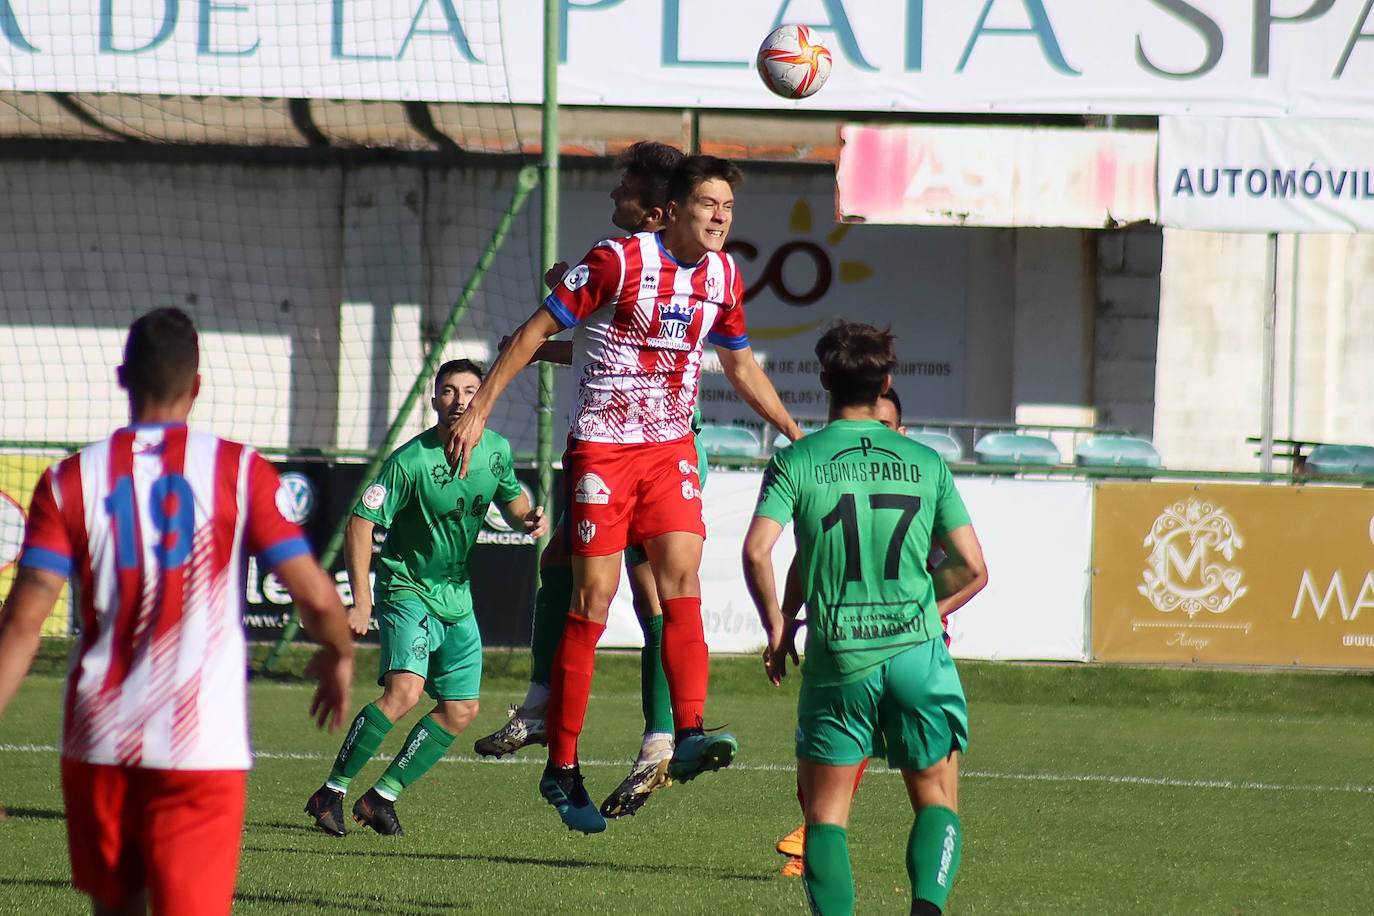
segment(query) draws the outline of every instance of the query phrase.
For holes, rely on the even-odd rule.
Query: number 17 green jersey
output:
[[[794,526],[798,573],[806,602],[808,627],[803,670],[809,682],[820,685],[848,682],[911,646],[941,636],[942,629],[932,580],[926,565],[932,537],[971,523],[947,466],[937,453],[871,420],[839,420],[775,453],[764,474],[756,514]]]

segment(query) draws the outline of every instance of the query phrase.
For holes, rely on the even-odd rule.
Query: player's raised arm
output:
[[[509,346],[500,352],[477,393],[452,428],[452,434],[445,447],[446,455],[451,465],[455,466],[458,478],[466,478],[470,455],[480,439],[496,400],[513,379],[528,363],[547,338],[564,329],[547,308],[541,307],[512,334]]]
[[[716,351],[727,379],[754,411],[789,439],[794,441],[802,437],[802,432],[780,399],[773,384],[755,358],[751,347],[746,346],[738,349],[717,346]]]

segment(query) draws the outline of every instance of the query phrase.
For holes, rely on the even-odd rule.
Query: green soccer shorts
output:
[[[818,763],[838,766],[859,764],[865,757],[885,757],[892,768],[924,770],[955,751],[965,751],[968,742],[967,705],[955,665],[941,638],[932,638],[886,660],[860,680],[836,685],[810,686],[804,676],[799,696],[796,756]]]
[[[386,673],[397,670],[411,672],[424,678],[427,692],[434,700],[473,700],[478,698],[482,671],[482,644],[475,614],[469,614],[452,623],[445,622],[427,613],[417,602],[383,602],[375,609],[381,646],[378,685],[384,685]]]

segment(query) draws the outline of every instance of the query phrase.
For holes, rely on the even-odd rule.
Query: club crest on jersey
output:
[[[570,291],[575,291],[579,289],[588,282],[590,271],[588,266],[584,264],[579,264],[565,275],[563,281],[563,285]]]
[[[454,477],[456,469],[445,463],[433,465],[430,470],[433,483],[441,488],[445,487]]]
[[[722,292],[722,282],[720,278],[713,276],[708,276],[705,283],[706,298],[713,302],[719,302],[723,299]]]
[[[386,487],[378,483],[374,483],[365,490],[361,502],[367,509],[376,510],[380,508],[384,502],[387,494]]]
[[[595,474],[588,473],[579,478],[574,488],[574,501],[585,504],[604,505],[609,503],[611,490],[601,478]]]
[[[687,336],[695,309],[689,304],[676,304],[669,302],[658,304],[658,321],[657,334],[646,341],[648,346],[662,349],[685,350],[690,349]]]
[[[578,535],[582,543],[587,544],[595,537],[597,526],[588,520],[584,519],[578,523],[577,529]]]

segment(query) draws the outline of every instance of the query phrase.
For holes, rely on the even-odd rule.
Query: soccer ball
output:
[[[830,51],[814,37],[810,29],[803,25],[783,25],[773,31],[761,45],[756,58],[756,68],[765,86],[774,93],[785,98],[796,99],[809,97],[821,89],[830,75],[832,62]]]

